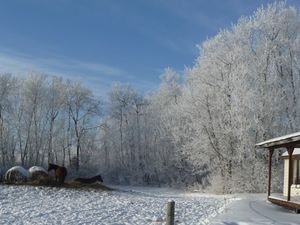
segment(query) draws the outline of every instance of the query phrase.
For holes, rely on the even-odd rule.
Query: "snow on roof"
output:
[[[48,170],[47,172],[43,167],[38,166],[34,166],[29,169],[29,173],[33,173],[36,172],[41,171],[47,174],[48,174]]]
[[[295,156],[296,155],[300,155],[300,148],[295,148],[292,155]],[[288,151],[284,152],[281,156],[283,156],[281,157],[288,156]]]
[[[264,141],[256,144],[255,146],[258,147],[268,148],[269,147],[274,147],[279,145],[283,145],[288,143],[300,141],[300,132],[298,132],[290,134],[275,138]]]
[[[11,168],[5,173],[8,173],[12,171],[17,171],[23,175],[23,176],[28,177],[29,177],[29,172],[27,170],[20,166],[15,166]]]

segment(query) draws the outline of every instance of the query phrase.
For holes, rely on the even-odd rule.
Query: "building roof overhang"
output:
[[[270,139],[256,144],[255,147],[260,148],[274,148],[289,147],[300,148],[300,132],[295,132],[297,133],[294,133]]]

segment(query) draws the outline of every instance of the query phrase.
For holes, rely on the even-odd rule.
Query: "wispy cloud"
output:
[[[53,56],[41,57],[33,56],[17,52],[6,50],[0,50],[0,72],[24,73],[29,70],[36,70],[41,71],[47,73],[59,73],[64,74],[66,73],[75,75],[79,73],[89,73],[96,74],[103,77],[107,76],[112,77],[130,77],[126,71],[114,66],[104,64],[95,62],[87,62],[60,56]]]
[[[23,76],[32,71],[36,71],[44,73],[50,75],[56,75],[71,79],[83,80],[88,86],[92,88],[96,95],[105,95],[108,90],[109,90],[111,83],[117,80],[129,80],[133,78],[128,72],[117,67],[100,63],[93,62],[89,62],[81,61],[77,59],[72,59],[64,57],[58,56],[38,57],[25,54],[5,49],[0,49],[0,72],[2,73],[6,72],[14,74],[19,76]]]
[[[212,35],[220,30],[225,28],[229,26],[233,23],[236,23],[239,17],[245,15],[254,10],[262,4],[268,2],[272,2],[272,0],[263,1],[243,0],[233,0],[223,1],[222,3],[218,0],[203,1],[195,0],[186,1],[176,0],[165,0],[161,1],[162,5],[175,15],[177,17],[185,21],[189,24],[195,26],[195,29],[201,29],[206,34],[208,30],[211,36]]]
[[[140,27],[139,30],[143,35],[149,37],[157,43],[162,46],[175,52],[182,54],[189,54],[194,53],[194,49],[196,49],[196,46],[192,46],[186,39],[182,38],[175,37],[167,33],[167,34],[162,32],[157,29],[154,28]]]
[[[129,75],[123,70],[116,67],[114,67],[102,64],[96,63],[78,62],[78,66],[86,70],[93,71],[101,74],[105,74],[111,76],[124,76],[129,77]]]

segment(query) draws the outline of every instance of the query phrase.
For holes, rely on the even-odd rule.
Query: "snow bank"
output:
[[[160,225],[164,224],[165,210],[166,204],[171,197],[175,202],[175,219],[178,225],[204,224],[208,224],[211,217],[216,215],[225,207],[224,196],[209,196],[192,194],[194,196],[186,195],[182,192],[174,191],[169,192],[165,189],[162,193],[157,189],[153,192],[148,188],[144,190],[127,190],[107,192],[93,191],[84,191],[69,189],[64,189],[45,187],[19,186],[3,186],[0,190],[0,224],[71,224],[132,225]]]

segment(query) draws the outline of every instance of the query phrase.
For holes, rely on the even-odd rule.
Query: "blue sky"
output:
[[[10,72],[16,75],[21,76],[33,70],[53,75],[58,75],[73,79],[81,79],[99,95],[105,96],[114,81],[128,83],[144,93],[152,90],[159,85],[159,75],[165,67],[171,67],[182,72],[186,66],[192,66],[198,52],[196,45],[217,34],[220,29],[228,28],[232,23],[236,23],[239,17],[243,15],[251,15],[259,6],[274,2],[265,0],[258,1],[252,0],[229,0],[225,1],[215,0],[88,0],[84,1],[72,0],[0,0],[0,72]],[[287,0],[288,4],[294,5],[299,8],[299,0]]]

